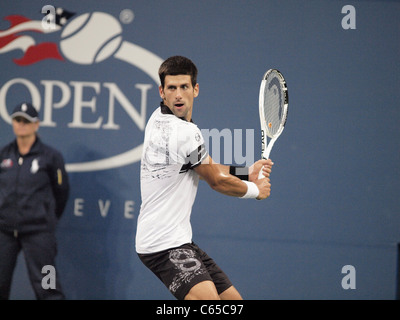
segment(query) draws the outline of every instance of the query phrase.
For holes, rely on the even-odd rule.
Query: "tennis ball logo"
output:
[[[92,14],[88,13],[81,15],[74,19],[66,26],[61,35],[60,47],[62,52],[67,59],[75,63],[82,64],[91,64],[100,62],[112,56],[118,49],[122,41],[122,29],[120,23],[111,15],[101,12],[93,12]]]

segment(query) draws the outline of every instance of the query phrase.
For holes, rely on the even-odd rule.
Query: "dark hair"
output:
[[[198,71],[196,66],[191,60],[185,57],[181,56],[172,56],[164,61],[161,65],[158,72],[162,87],[164,87],[165,81],[165,77],[168,75],[190,75],[193,88],[197,82],[197,75]]]

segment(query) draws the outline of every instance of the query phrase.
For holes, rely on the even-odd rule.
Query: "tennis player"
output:
[[[200,130],[192,121],[193,104],[200,91],[197,81],[197,67],[190,59],[179,56],[173,56],[164,61],[159,68],[160,85],[159,93],[162,100],[159,108],[154,111],[146,125],[143,152],[141,162],[141,192],[142,202],[138,219],[136,238],[136,250],[141,260],[165,285],[178,300],[216,300],[220,299],[229,300],[243,299],[227,276],[213,260],[192,241],[192,231],[190,219],[193,204],[196,196],[199,178],[205,180],[211,188],[223,194],[241,198],[265,199],[269,196],[271,187],[269,176],[273,164],[271,160],[259,160],[250,167],[236,167],[214,163],[205,148],[203,137]],[[264,178],[258,179],[259,170],[263,170]]]

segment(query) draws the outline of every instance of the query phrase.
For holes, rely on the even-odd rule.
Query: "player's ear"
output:
[[[163,101],[165,97],[164,92],[162,85],[160,85],[159,88],[159,94],[162,99]]]
[[[194,97],[197,97],[199,94],[199,85],[197,82],[194,88]]]

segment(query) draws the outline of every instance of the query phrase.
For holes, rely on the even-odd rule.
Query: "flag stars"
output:
[[[60,18],[59,24],[62,26],[66,24],[67,20],[65,17],[61,17],[63,18]]]
[[[55,9],[56,15],[56,24],[61,25],[59,26],[64,26],[71,17],[75,15],[75,13],[67,11],[62,8],[59,7]]]

